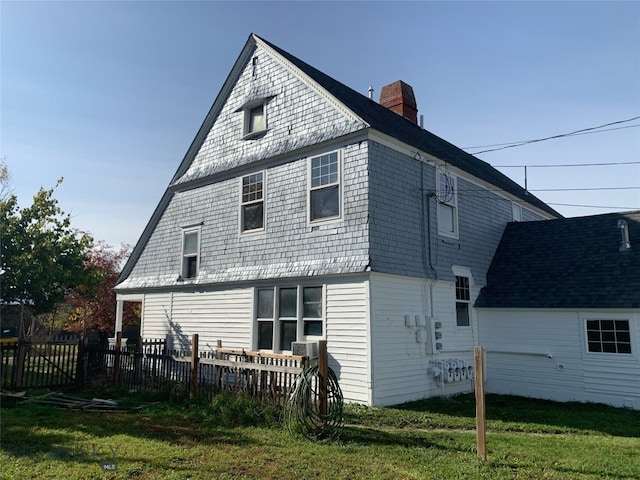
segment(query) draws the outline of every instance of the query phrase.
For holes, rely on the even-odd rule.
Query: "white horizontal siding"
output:
[[[371,309],[372,325],[373,401],[374,405],[391,405],[438,395],[446,395],[471,390],[473,386],[471,381],[444,384],[433,376],[431,361],[441,358],[454,358],[471,361],[473,345],[473,326],[459,332],[455,327],[455,291],[451,282],[439,282],[433,287],[434,319],[431,318],[429,281],[417,278],[379,274],[371,276]],[[439,341],[443,346],[443,350],[429,353],[427,343],[417,343],[415,332],[423,327],[405,325],[405,314],[415,319],[416,314],[430,323],[440,321],[442,337]]]
[[[201,292],[182,292],[145,295],[142,320],[142,337],[147,338],[162,338],[169,334],[173,343],[172,348],[188,348],[191,343],[192,335],[197,333],[199,337],[199,351],[213,351],[219,338],[225,347],[250,348],[251,328],[253,307],[252,302],[252,289],[244,288]]]
[[[169,326],[171,318],[171,293],[159,293],[157,294],[145,294],[143,302],[141,324],[141,336],[148,339],[153,338],[164,338],[169,332],[170,328]]]
[[[343,395],[346,401],[362,403],[370,403],[370,389],[368,355],[368,283],[366,279],[343,282],[331,282],[326,285],[326,333],[327,347],[329,354],[329,366],[336,372]]]
[[[640,363],[638,353],[640,346],[637,315],[621,314],[615,318],[630,319],[633,355],[606,355],[587,353],[584,329],[584,313],[561,311],[509,311],[481,310],[479,322],[479,342],[486,350],[486,390],[491,393],[512,394],[562,401],[602,402],[617,406],[629,406],[640,409]]]
[[[199,351],[212,351],[219,339],[225,347],[252,349],[253,309],[253,287],[231,288],[212,291],[146,294],[143,308],[142,331],[145,338],[165,337],[169,333],[173,342],[172,348],[188,348],[193,334],[199,334]],[[336,372],[345,400],[362,403],[370,403],[370,388],[368,354],[368,280],[364,277],[357,280],[339,281],[333,280],[326,283],[326,336],[329,354],[329,366]]]
[[[176,341],[191,342],[191,335],[195,333],[199,334],[199,345],[200,351],[213,351],[219,339],[224,347],[251,349],[251,330],[253,310],[252,301],[253,297],[252,288],[236,288],[223,290],[204,292],[174,293],[173,304],[173,331]]]

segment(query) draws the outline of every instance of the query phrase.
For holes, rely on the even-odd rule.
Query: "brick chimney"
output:
[[[413,90],[411,86],[399,80],[382,88],[380,96],[380,104],[385,107],[403,116],[417,125],[417,106]]]

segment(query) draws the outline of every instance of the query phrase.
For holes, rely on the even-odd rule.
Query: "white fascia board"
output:
[[[273,58],[290,71],[305,84],[311,88],[328,101],[354,122],[363,124],[365,127],[371,126],[343,103],[331,94],[305,73],[256,36],[252,35],[256,44],[268,52]]]
[[[500,197],[512,202],[516,202],[529,210],[538,214],[546,219],[552,219],[557,218],[552,216],[548,213],[529,203],[522,204],[523,199],[503,190],[497,190],[496,186],[471,175],[467,172],[447,162],[407,144],[393,137],[371,128],[369,131],[369,139],[394,150],[437,167],[447,166],[447,170],[455,175],[455,176],[486,190]]]
[[[255,37],[252,34],[247,41],[231,70],[205,118],[202,124],[177,170],[170,183],[172,186],[183,174],[187,172],[191,164],[201,147],[209,132],[231,93],[247,62],[248,62],[256,47]]]

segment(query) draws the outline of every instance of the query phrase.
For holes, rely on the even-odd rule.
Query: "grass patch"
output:
[[[465,479],[635,479],[640,477],[640,412],[611,408],[600,405],[560,404],[513,397],[487,396],[489,461],[481,462],[475,456],[474,401],[471,395],[415,402],[391,408],[369,408],[353,405],[345,406],[346,426],[338,440],[313,442],[298,436],[292,437],[281,424],[281,412],[244,397],[226,395],[181,402],[170,400],[133,413],[63,411],[36,405],[3,405],[1,411],[0,462],[3,466],[0,477],[4,479],[102,478],[115,479],[183,479],[208,478],[231,479]],[[152,395],[133,395],[122,392],[104,392],[99,398],[115,398],[130,405],[156,400]]]

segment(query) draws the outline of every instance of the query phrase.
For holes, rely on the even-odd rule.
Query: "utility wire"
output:
[[[629,162],[617,162],[595,163],[568,164],[552,164],[530,165],[491,165],[495,168],[521,168],[525,167],[530,168],[540,168],[563,167],[581,167],[604,166],[608,166],[631,165],[640,164],[640,161],[631,161]]]
[[[499,147],[500,146],[510,145],[523,144],[529,142],[529,140],[522,140],[524,141],[519,141],[503,143],[483,145],[471,147],[463,147],[463,150],[469,150],[479,148]],[[623,129],[631,128],[640,127],[640,123],[636,125],[632,125],[594,131],[583,132],[581,133],[567,134],[567,136],[574,136],[592,134]]]
[[[623,206],[611,206],[593,205],[575,204],[555,203],[551,203],[547,202],[546,201],[547,205],[562,206],[575,207],[594,208],[611,209],[630,210],[634,210],[638,209],[638,206],[633,207]]]
[[[623,187],[584,187],[562,188],[534,189],[527,189],[528,192],[541,192],[564,191],[605,191],[628,190],[639,190],[640,186],[627,186]],[[480,189],[457,189],[457,195],[464,195],[473,196],[473,194],[485,192],[502,192],[505,190],[498,188],[484,188]]]
[[[595,130],[599,130],[609,126],[621,124],[640,119],[640,115],[632,118],[609,123],[594,127],[577,130],[572,132],[555,135],[538,139],[515,142],[494,148],[471,153],[474,155],[496,151],[525,145],[555,139],[582,134],[587,132],[596,133]],[[467,150],[475,148],[483,148],[481,147],[467,147],[463,150]]]

